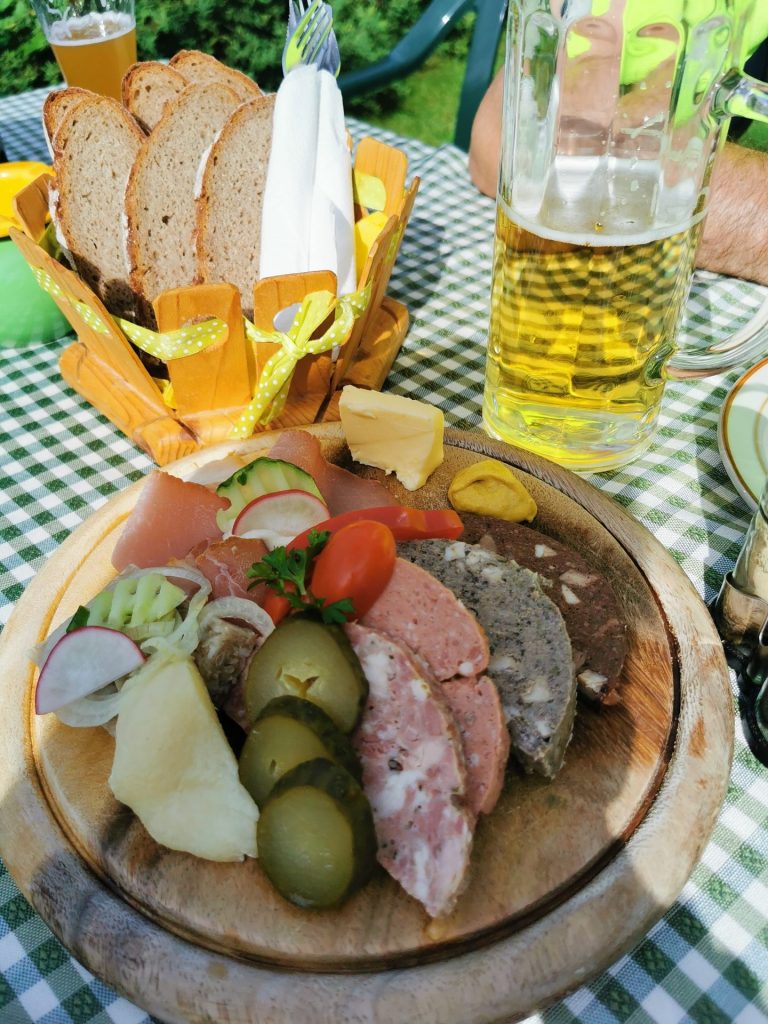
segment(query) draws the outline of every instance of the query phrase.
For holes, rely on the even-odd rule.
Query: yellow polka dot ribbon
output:
[[[305,297],[288,333],[261,331],[246,321],[246,334],[253,343],[271,342],[280,344],[280,349],[269,358],[262,370],[253,399],[241,414],[230,435],[233,439],[249,437],[257,425],[267,425],[281,413],[287,399],[293,373],[299,360],[306,355],[326,352],[346,342],[356,318],[367,308],[372,288],[370,282],[365,289],[336,298],[328,291],[315,292]],[[330,328],[319,337],[313,339],[312,335],[332,312],[336,312],[334,321]]]
[[[144,352],[165,362],[192,355],[209,347],[226,337],[228,330],[226,322],[217,317],[170,332],[161,333],[150,330],[118,317],[113,317],[114,321],[131,341]],[[109,329],[100,316],[87,304],[79,301],[63,290],[45,270],[33,266],[33,273],[40,287],[52,296],[66,301],[91,328],[101,334],[109,334]]]

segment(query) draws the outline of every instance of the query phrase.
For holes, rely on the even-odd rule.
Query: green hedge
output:
[[[281,76],[280,61],[285,38],[286,0],[155,0],[136,0],[137,40],[140,59],[168,58],[180,49],[202,49],[255,78],[266,89],[276,88]],[[333,0],[334,18],[345,71],[366,65],[386,54],[426,7],[429,0]],[[0,96],[60,81],[59,71],[27,0],[0,0]],[[355,111],[364,113],[390,108],[397,103],[403,85],[355,103]],[[454,51],[467,45],[464,34],[451,43]]]

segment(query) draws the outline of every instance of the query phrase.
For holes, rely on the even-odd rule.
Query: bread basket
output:
[[[59,366],[64,380],[161,466],[209,445],[243,436],[242,417],[264,382],[268,362],[280,349],[282,336],[275,328],[275,315],[318,291],[336,292],[335,275],[325,271],[263,279],[254,288],[254,324],[244,321],[239,291],[231,284],[196,285],[164,292],[153,302],[160,337],[213,320],[221,325],[218,338],[201,351],[169,357],[157,376],[152,375],[126,333],[134,326],[112,316],[86,283],[49,253],[45,244],[50,176],[43,174],[16,196],[13,209],[23,230],[11,229],[11,235],[44,289],[48,291],[78,337],[60,356]],[[369,249],[357,286],[366,299],[333,349],[299,357],[286,382],[278,416],[260,420],[249,432],[338,419],[338,393],[345,383],[377,390],[382,386],[408,330],[408,310],[385,293],[419,185],[418,177],[406,188],[407,160],[404,152],[367,137],[356,148],[354,167],[356,178],[379,185],[373,190],[383,197],[381,212],[388,218]],[[370,211],[356,205],[357,221]]]

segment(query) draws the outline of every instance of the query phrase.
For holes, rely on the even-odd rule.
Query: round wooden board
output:
[[[703,849],[724,796],[732,751],[733,721],[728,673],[715,627],[686,577],[650,534],[584,481],[546,462],[478,434],[447,433],[445,462],[420,492],[406,493],[388,479],[398,498],[410,504],[445,506],[447,485],[458,467],[490,454],[520,469],[540,508],[534,527],[572,546],[611,580],[628,623],[630,644],[619,707],[599,710],[581,705],[565,768],[552,783],[511,772],[498,807],[478,827],[468,887],[451,917],[434,923],[382,873],[340,911],[302,912],[277,898],[255,862],[231,865],[208,863],[160,848],[106,787],[114,741],[102,730],[68,730],[52,716],[34,717],[31,702],[34,673],[26,652],[114,575],[108,559],[123,521],[139,496],[141,482],[114,498],[68,539],[26,590],[0,642],[0,697],[2,854],[21,889],[60,938],[84,964],[150,1012],[168,1021],[277,1022],[409,1021],[471,1024],[523,1016],[597,973],[640,938],[674,900]],[[195,454],[169,468],[179,476],[198,478],[234,447],[225,445]],[[328,455],[343,463],[349,457],[336,424],[313,428]],[[262,435],[236,448],[244,462],[271,446],[275,435]]]

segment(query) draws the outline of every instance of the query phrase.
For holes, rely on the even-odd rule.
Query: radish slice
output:
[[[35,693],[36,714],[46,714],[90,694],[138,669],[145,662],[145,657],[137,645],[123,633],[106,627],[86,626],[64,635],[52,649],[41,670]]]
[[[270,549],[287,543],[295,537],[328,518],[328,508],[322,500],[303,490],[292,489],[262,495],[245,506],[233,524],[232,536],[262,539]]]

